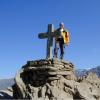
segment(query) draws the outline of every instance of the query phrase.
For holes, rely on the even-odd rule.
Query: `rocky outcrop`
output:
[[[0,90],[0,99],[14,99],[13,96],[13,91],[12,87],[10,87],[5,90]]]
[[[75,95],[77,99],[77,96],[86,100],[100,100],[100,80],[96,74],[91,72],[90,74],[89,72],[87,76],[84,76],[78,80],[79,84],[75,89],[75,91],[77,95]]]
[[[14,97],[17,98],[22,99],[22,98],[26,99],[41,100],[64,100],[68,99],[73,100],[74,86],[75,79],[74,72],[74,67],[72,63],[64,62],[56,62],[53,60],[40,60],[36,61],[28,61],[26,65],[16,74],[15,81],[16,82],[14,90]]]
[[[41,100],[100,100],[100,80],[95,73],[88,73],[88,75],[83,76],[78,79],[76,77],[74,74],[74,66],[72,63],[63,61],[58,61],[50,59],[51,60],[41,59],[43,60],[30,61],[26,62],[28,63],[22,67],[16,74],[15,80],[15,84],[12,88],[12,91],[8,92],[11,93],[8,95],[12,97],[10,98],[18,99],[24,99]],[[5,98],[8,99],[10,99],[9,98]],[[6,92],[7,94],[7,91]]]

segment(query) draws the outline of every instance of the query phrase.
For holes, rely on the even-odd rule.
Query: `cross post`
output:
[[[54,29],[52,24],[48,24],[48,31],[45,33],[39,33],[38,38],[43,39],[47,38],[47,44],[46,57],[47,59],[51,59],[52,57],[52,53],[53,39],[53,35]]]

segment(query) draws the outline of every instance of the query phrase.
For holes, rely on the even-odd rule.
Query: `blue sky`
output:
[[[38,59],[45,58],[46,50],[46,40],[42,40],[38,39],[38,33],[41,32],[46,32],[47,30],[47,25],[51,23],[54,24],[55,29],[58,28],[59,22],[64,22],[65,24],[65,28],[69,30],[70,32],[70,45],[66,48],[65,49],[65,57],[64,59],[72,62],[76,67],[77,68],[90,68],[95,66],[100,65],[100,44],[99,46],[100,40],[100,0],[0,0],[0,78],[7,78],[14,77],[16,73],[21,67],[22,65],[26,64],[26,62],[30,60],[34,60]]]

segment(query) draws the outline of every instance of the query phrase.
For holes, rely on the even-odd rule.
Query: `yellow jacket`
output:
[[[64,40],[64,44],[67,44],[68,45],[70,40],[69,36],[69,32],[64,29],[64,30],[61,34]],[[60,28],[59,28],[55,31],[55,35],[56,33],[57,35],[55,39],[56,43],[57,41],[57,40],[59,37]]]
[[[68,44],[69,42],[69,32],[65,31],[63,31],[62,34],[64,41],[65,44]]]

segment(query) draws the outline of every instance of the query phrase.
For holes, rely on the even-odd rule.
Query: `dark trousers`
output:
[[[60,59],[63,59],[64,53],[64,42],[63,38],[58,38],[56,43],[55,44],[54,53],[54,57],[58,58],[57,57],[59,47],[60,49]]]

